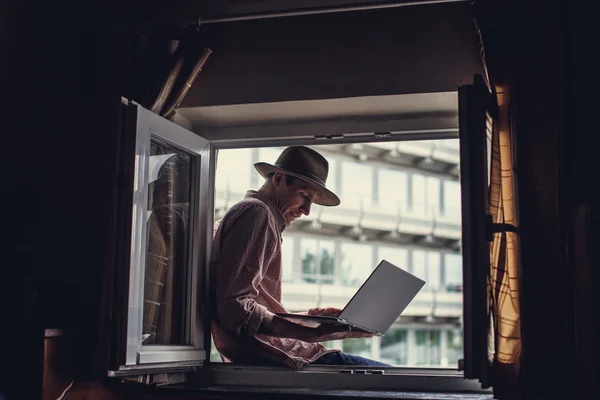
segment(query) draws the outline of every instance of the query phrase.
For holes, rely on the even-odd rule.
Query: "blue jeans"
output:
[[[310,364],[313,365],[341,365],[364,366],[371,366],[390,367],[390,365],[384,363],[359,356],[351,355],[339,351],[325,354]]]

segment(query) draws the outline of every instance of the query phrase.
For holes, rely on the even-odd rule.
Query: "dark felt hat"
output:
[[[283,150],[275,162],[275,164],[271,164],[264,162],[255,163],[254,165],[257,170],[263,177],[267,178],[270,173],[281,173],[299,178],[315,187],[321,194],[320,198],[314,203],[325,206],[336,206],[340,204],[340,198],[325,187],[329,169],[327,160],[320,154],[314,150],[304,146],[290,146]]]

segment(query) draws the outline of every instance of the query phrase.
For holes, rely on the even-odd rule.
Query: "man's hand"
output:
[[[261,324],[260,333],[278,337],[292,338],[312,343],[317,342],[321,342],[333,340],[340,340],[346,338],[365,338],[372,337],[373,334],[364,332],[352,331],[350,327],[343,325],[322,324],[317,327],[309,327],[297,324],[268,312]],[[339,315],[339,310],[335,309],[330,310],[337,310]]]
[[[341,312],[341,310],[337,308],[329,307],[327,308],[313,308],[309,310],[308,309],[307,315],[322,316],[327,316],[338,317]]]

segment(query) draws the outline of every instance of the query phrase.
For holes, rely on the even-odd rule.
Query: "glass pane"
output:
[[[412,253],[412,274],[426,281],[428,280],[427,276],[426,261],[427,263],[426,256],[426,252],[419,250],[414,250]],[[427,282],[422,290],[426,292],[429,288]]]
[[[462,281],[463,277],[462,270],[462,256],[459,254],[446,254],[444,262],[444,274],[445,286],[447,291],[460,292],[462,291]]]
[[[381,246],[378,250],[378,260],[380,261],[385,259],[395,265],[403,269],[407,269],[407,260],[408,254],[407,250],[399,247],[389,247]]]
[[[225,198],[236,201],[243,199],[247,190],[251,189],[250,182],[251,173],[255,173],[252,167],[251,156],[251,149],[230,149],[228,150],[219,150],[217,160],[215,186],[217,193],[217,198]]]
[[[436,330],[418,330],[415,332],[416,340],[416,361],[416,365],[421,366],[431,366],[429,367],[441,366],[440,343],[440,331]]]
[[[289,282],[293,281],[294,276],[293,272],[293,260],[294,238],[288,237],[284,237],[282,244],[282,280],[285,282]]]
[[[408,362],[407,357],[408,350],[407,339],[407,330],[393,327],[388,330],[388,332],[381,339],[381,348],[380,352],[381,356],[381,361],[390,364],[390,365],[401,366],[407,365]]]
[[[356,206],[361,204],[364,205],[371,205],[372,201],[372,170],[370,166],[351,162],[342,162],[342,183],[341,187],[342,197],[345,204]]]
[[[258,157],[260,162],[266,162],[271,164],[275,164],[277,159],[283,150],[285,148],[279,147],[270,147],[268,148],[260,148],[259,151],[259,155]]]
[[[427,177],[427,210],[428,214],[435,215],[439,215],[440,203],[440,179],[435,177]]]
[[[378,204],[386,208],[386,211],[396,212],[399,210],[404,210],[406,206],[407,190],[407,174],[402,171],[387,169],[380,169],[378,172]]]
[[[345,353],[349,354],[368,358],[372,357],[371,354],[371,340],[364,338],[358,339],[345,339],[343,342],[342,348]]]
[[[317,280],[317,258],[316,260],[317,252],[317,241],[313,239],[301,239],[300,244],[300,252],[301,266],[302,281],[310,283],[315,283]]]
[[[149,212],[144,290],[143,323],[143,344],[184,344],[184,332],[186,324],[186,308],[187,286],[186,281],[188,266],[189,218],[191,163],[190,156],[162,143],[151,141],[148,205]]]
[[[442,366],[453,367],[458,367],[458,360],[463,357],[463,332],[461,328],[456,328],[451,330],[446,331],[446,357],[442,361]]]
[[[429,285],[429,291],[438,291],[441,285],[441,257],[440,253],[436,252],[428,252],[427,263],[427,274],[428,280],[427,285]]]
[[[460,220],[461,216],[461,194],[460,185],[458,181],[454,181],[446,180],[444,183],[444,215],[448,217],[452,217],[453,219]]]
[[[426,188],[426,181],[424,176],[417,174],[412,174],[412,196],[411,207],[412,211],[416,213],[425,214],[426,202],[426,198],[425,194]]]
[[[370,274],[373,268],[372,247],[368,245],[348,243],[344,243],[341,245],[342,259],[342,281],[343,285],[357,287],[363,284]]]
[[[335,243],[332,241],[319,241],[320,259],[320,281],[323,283],[333,283],[334,279],[335,270]]]

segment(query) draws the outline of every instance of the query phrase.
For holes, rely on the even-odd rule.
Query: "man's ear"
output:
[[[272,177],[271,179],[273,184],[276,186],[279,186],[282,180],[283,176],[283,174],[279,173],[275,173]]]

